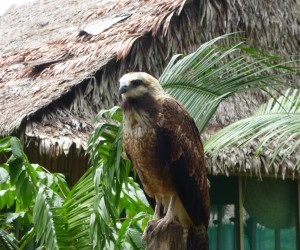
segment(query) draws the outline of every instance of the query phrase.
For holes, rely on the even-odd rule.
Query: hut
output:
[[[110,107],[117,103],[116,92],[120,76],[128,71],[144,71],[158,77],[172,56],[177,53],[190,53],[205,41],[222,34],[242,30],[250,45],[271,52],[279,52],[283,55],[299,54],[300,42],[300,2],[294,0],[248,1],[226,0],[121,0],[39,0],[11,9],[0,17],[0,125],[0,136],[15,135],[21,138],[25,146],[25,150],[31,162],[36,162],[46,167],[51,171],[65,173],[72,185],[83,174],[88,165],[88,160],[85,154],[85,144],[93,128],[93,118],[101,109]],[[298,249],[300,236],[299,232],[300,190],[298,170],[293,167],[292,161],[273,165],[271,169],[266,169],[265,164],[270,158],[267,153],[259,158],[253,156],[253,147],[240,150],[234,148],[230,151],[221,153],[217,160],[207,159],[208,170],[210,174],[212,207],[211,222],[209,234],[211,249]],[[204,139],[224,126],[253,113],[261,102],[266,101],[266,97],[260,93],[248,93],[243,95],[235,95],[221,105],[204,133]]]

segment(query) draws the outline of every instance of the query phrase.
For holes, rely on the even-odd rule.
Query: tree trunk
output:
[[[159,222],[159,220],[151,220],[153,221],[149,221],[143,237],[143,240],[146,240],[147,250],[161,250],[159,249],[168,250],[184,250],[183,235],[183,230],[179,223],[172,223],[168,224],[165,228],[163,227],[158,231],[154,233],[152,233],[155,228]]]

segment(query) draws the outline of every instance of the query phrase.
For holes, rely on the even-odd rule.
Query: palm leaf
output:
[[[35,202],[33,213],[33,220],[34,226],[36,233],[36,238],[39,243],[47,249],[75,249],[72,245],[70,239],[67,229],[67,224],[63,217],[59,212],[59,208],[55,207],[52,200],[51,195],[52,191],[45,186],[40,186]]]
[[[285,94],[277,99],[272,99],[261,106],[254,116],[238,121],[224,128],[209,138],[205,143],[205,151],[215,158],[220,151],[226,147],[233,146],[233,145],[241,147],[246,146],[254,140],[259,140],[258,148],[256,150],[256,154],[259,154],[268,148],[273,149],[271,157],[270,166],[278,156],[283,161],[299,152],[300,142],[300,90],[288,90]],[[295,167],[299,167],[300,163],[300,158],[298,157],[295,163]]]
[[[18,246],[18,242],[16,238],[15,237],[4,230],[0,228],[0,249],[5,248],[3,249],[11,250],[15,250],[19,249]]]
[[[153,212],[149,206],[141,189],[129,176],[130,172],[130,162],[121,158],[122,150],[122,113],[119,107],[114,107],[109,110],[104,110],[99,113],[97,119],[102,119],[90,137],[88,144],[88,152],[92,161],[92,165],[93,181],[95,193],[95,200],[93,206],[94,213],[91,215],[90,234],[93,239],[93,249],[101,249],[105,248],[123,249],[129,243],[136,242],[132,249],[138,249],[142,244],[141,237],[136,237],[139,231],[139,236],[146,225],[146,221]],[[145,215],[136,219],[135,215],[141,212]]]
[[[33,198],[37,192],[37,176],[36,172],[33,167],[29,162],[23,150],[21,143],[19,139],[15,137],[10,137],[10,141],[12,154],[8,162],[10,170],[9,172],[10,176],[10,182],[16,186],[16,193],[17,197],[21,200],[24,208],[28,208],[32,204]]]
[[[203,130],[222,100],[236,92],[241,92],[253,89],[262,89],[267,86],[273,86],[279,83],[278,78],[290,72],[293,68],[284,66],[291,62],[281,62],[279,57],[264,54],[257,50],[243,47],[241,42],[231,47],[219,46],[215,46],[218,41],[230,38],[231,34],[218,37],[200,46],[195,52],[185,56],[181,55],[176,55],[173,57],[160,78],[160,82],[165,90],[171,94],[183,104],[184,104],[196,121],[200,132]],[[276,64],[270,64],[275,60],[280,62]]]
[[[63,204],[63,208],[66,214],[66,219],[68,223],[68,232],[77,250],[78,249],[84,249],[88,250],[91,249],[92,241],[90,233],[90,219],[93,213],[93,208],[95,200],[96,194],[95,189],[93,183],[92,170],[90,167],[87,172],[80,178],[70,191]]]

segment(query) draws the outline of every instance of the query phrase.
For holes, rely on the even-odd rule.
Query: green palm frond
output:
[[[104,110],[100,112],[97,118],[100,122],[91,136],[88,142],[88,152],[92,162],[93,184],[95,191],[95,201],[93,205],[94,212],[91,218],[91,229],[90,234],[93,238],[93,249],[126,249],[127,244],[131,246],[130,249],[139,249],[143,248],[143,244],[141,240],[141,234],[153,212],[148,203],[143,192],[140,187],[130,176],[130,162],[122,158],[122,110],[118,107],[114,107],[108,110]]]
[[[33,213],[33,220],[34,226],[36,233],[36,240],[43,246],[47,249],[75,249],[71,244],[70,238],[67,231],[67,223],[59,212],[59,208],[55,207],[52,198],[53,192],[45,186],[40,186],[35,202]]]
[[[96,199],[94,204],[95,214],[91,225],[94,232],[91,231],[94,237],[94,247],[98,247],[102,248],[106,246],[108,247],[115,243],[115,238],[114,233],[116,230],[116,221],[118,217],[118,213],[117,208],[119,204],[123,180],[126,182],[129,171],[129,163],[121,158],[122,148],[122,128],[121,124],[122,120],[122,113],[119,107],[114,107],[109,110],[103,110],[97,115],[97,120],[102,119],[90,137],[88,144],[88,152],[92,161],[94,186],[96,194]],[[97,235],[101,235],[100,239]]]
[[[73,187],[66,198],[64,202],[62,207],[63,207],[68,224],[68,233],[69,233],[73,243],[77,249],[81,249],[85,250],[92,249],[92,238],[90,232],[90,219],[94,213],[94,209],[93,209],[97,193],[96,195],[94,186],[92,172],[91,167],[77,182]]]
[[[296,154],[299,152],[300,142],[300,90],[288,90],[285,94],[277,99],[273,99],[261,106],[254,116],[238,121],[224,128],[209,138],[205,143],[205,151],[214,157],[216,157],[219,151],[228,146],[244,146],[255,140],[259,141],[258,147],[255,152],[259,154],[267,148],[273,149],[270,165],[278,155],[283,159],[290,158],[292,154]],[[296,160],[295,167],[299,167],[300,163],[300,156]]]
[[[0,228],[0,249],[14,250],[18,250],[18,242],[14,236],[10,234],[6,231]]]
[[[273,86],[278,83],[278,78],[283,75],[288,73],[292,68],[285,66],[290,62],[283,61],[278,57],[267,55],[255,49],[243,47],[242,42],[230,47],[220,46],[216,46],[216,43],[221,40],[228,39],[233,35],[231,34],[218,37],[200,46],[195,52],[185,56],[181,55],[175,55],[166,68],[160,78],[160,82],[164,89],[186,106],[190,113],[195,119],[201,133],[216,110],[222,100],[232,94],[237,92],[241,92],[253,89],[262,89],[267,86]],[[277,60],[278,64],[270,63]]]
[[[32,204],[33,198],[37,193],[37,181],[38,183],[36,172],[33,167],[29,162],[26,155],[23,151],[23,148],[19,139],[15,137],[11,137],[10,140],[12,154],[7,163],[9,164],[11,171],[9,171],[11,183],[16,186],[16,193],[17,197],[19,197],[22,202],[22,207],[27,208]]]

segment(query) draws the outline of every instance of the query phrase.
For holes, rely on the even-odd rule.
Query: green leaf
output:
[[[141,239],[142,239],[142,235],[141,231],[140,231],[135,228],[129,228],[128,231],[128,235],[135,249],[143,249],[144,247],[144,245]]]
[[[20,187],[19,193],[22,198],[24,206],[25,207],[27,207],[31,205],[33,201],[34,195],[34,191],[33,185],[28,176],[27,176],[25,177],[24,177],[22,185],[18,185],[18,187]],[[18,194],[18,190],[17,188],[17,192]]]
[[[18,181],[19,181],[19,177],[24,170],[23,166],[23,162],[21,158],[13,158],[8,162],[9,164],[10,171],[9,171],[11,183],[15,185],[17,185]]]
[[[20,250],[26,249],[25,248],[26,246],[34,240],[35,233],[34,228],[33,226],[30,230],[27,230],[27,231],[23,236],[20,241]]]
[[[6,199],[5,198],[6,190],[2,190],[4,191],[0,191],[0,199],[1,197],[0,202],[0,209],[3,209],[6,205]]]
[[[119,230],[118,229],[118,234],[117,245],[120,247],[122,244],[124,240],[124,237],[126,233],[127,232],[130,225],[131,220],[130,219],[126,219],[128,220],[123,221]]]
[[[23,218],[25,214],[25,212],[20,212],[18,213],[7,213],[5,214],[5,218],[3,222],[5,224],[9,224],[13,222],[15,220],[19,218]]]
[[[0,185],[4,183],[6,183],[9,178],[9,174],[8,172],[5,168],[1,167],[0,168]]]
[[[11,137],[7,136],[9,137],[7,137],[0,139],[0,153],[3,152],[9,152],[10,150],[11,140],[10,142]]]
[[[12,184],[16,186],[16,194],[18,198],[22,201],[24,207],[28,207],[33,203],[33,199],[36,192],[37,186],[36,188],[37,180],[37,173],[34,167],[28,162],[27,158],[22,149],[19,139],[15,138],[16,137],[11,137],[10,139],[13,155],[8,161],[9,169],[10,180]]]
[[[65,198],[68,194],[69,194],[70,190],[65,178],[65,176],[59,173],[54,173],[56,174],[53,174],[55,178],[54,181],[55,179],[56,184],[59,188],[63,194]]]
[[[6,203],[6,207],[9,208],[15,203],[15,192],[12,191],[12,189],[8,189],[5,196]]]
[[[11,137],[10,139],[12,152],[13,156],[18,159],[23,158],[23,151],[22,146],[19,139],[15,137]]]
[[[16,185],[16,193],[17,197],[21,199],[25,208],[32,204],[34,195],[34,187],[30,179],[25,170],[25,168],[21,162],[20,161],[19,163],[20,159],[16,159],[10,163],[11,169],[10,173],[11,177],[12,183]]]

